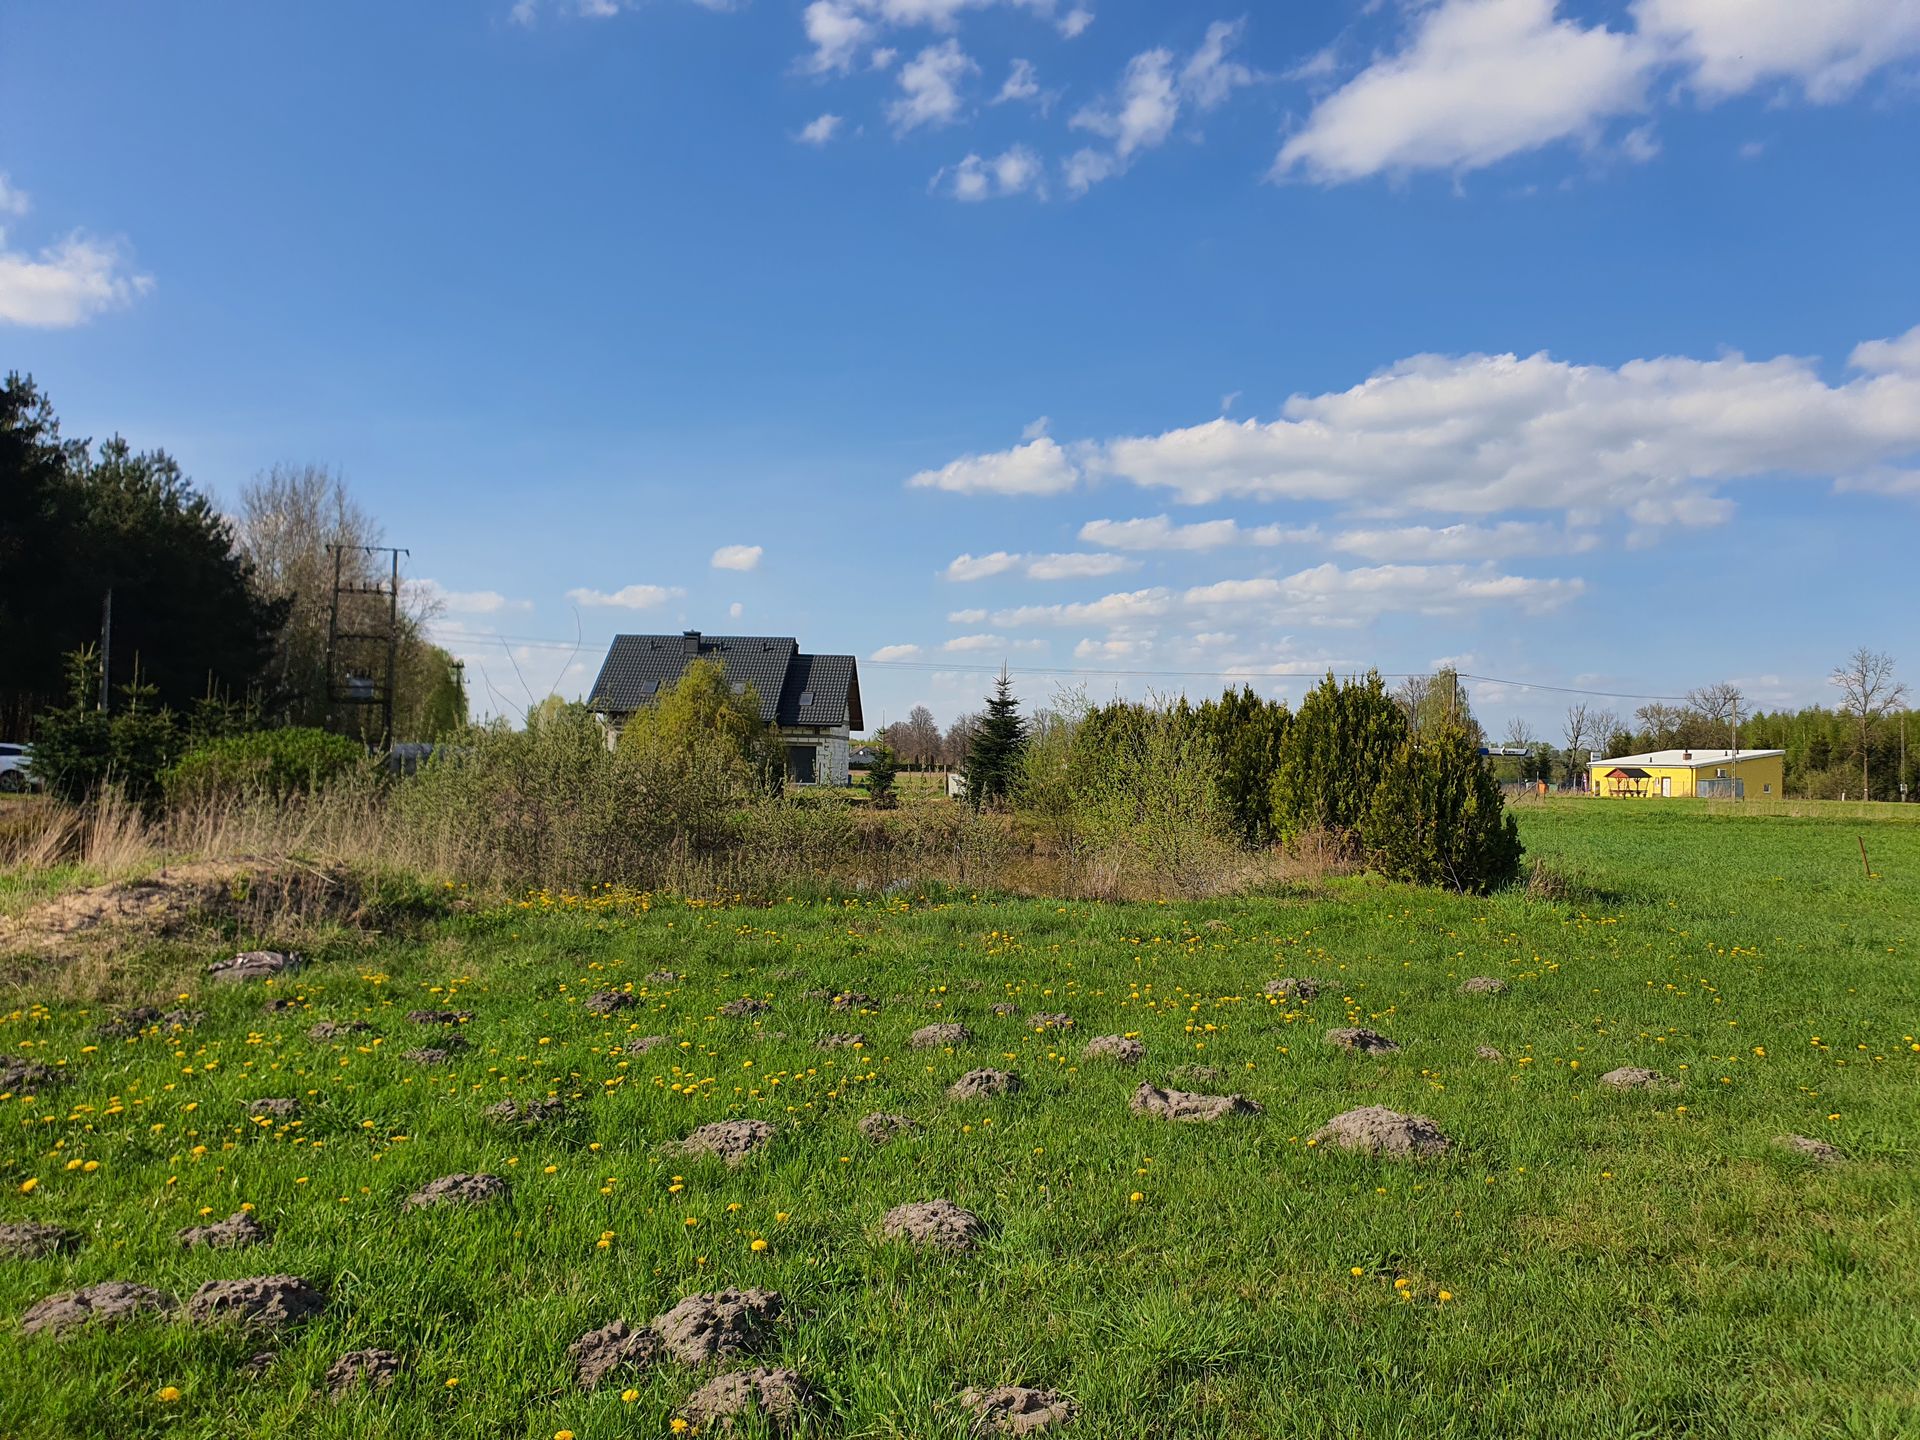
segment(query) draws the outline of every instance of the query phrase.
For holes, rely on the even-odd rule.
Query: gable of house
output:
[[[739,695],[750,687],[757,697],[761,721],[781,729],[864,729],[855,659],[851,655],[803,655],[793,637],[753,636],[710,636],[688,631],[677,635],[617,635],[587,696],[590,709],[619,718],[655,702],[662,691],[671,688],[697,659],[719,663],[725,682]]]

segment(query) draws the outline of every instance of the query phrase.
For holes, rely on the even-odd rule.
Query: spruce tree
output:
[[[995,693],[987,699],[986,709],[971,737],[965,770],[968,801],[976,810],[987,804],[1003,804],[1009,801],[1028,740],[1028,727],[1012,691],[1010,678],[1004,668],[995,682]]]

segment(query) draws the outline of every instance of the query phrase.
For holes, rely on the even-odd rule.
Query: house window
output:
[[[1763,784],[1763,793],[1770,794],[1772,789],[1770,781]]]
[[[1716,769],[1716,778],[1727,779],[1727,771],[1724,767]]]
[[[812,706],[814,698],[813,692],[809,690],[802,692],[799,698],[799,703],[802,708],[807,708]]]
[[[745,682],[733,682],[730,688],[732,693],[737,696],[744,695],[746,688]]]

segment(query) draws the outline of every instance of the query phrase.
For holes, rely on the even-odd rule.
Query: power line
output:
[[[1190,679],[1255,681],[1270,679],[1319,679],[1333,669],[1362,673],[1367,667],[1318,666],[1308,669],[1263,671],[1100,668],[1009,664],[1010,671],[1032,675],[1098,678]],[[1685,695],[1621,692],[1519,680],[1455,671],[1457,678],[1540,692],[1622,700],[1685,702]],[[471,643],[503,643],[542,649],[576,650],[580,642],[562,642],[544,638],[463,631],[440,631],[445,637]],[[931,661],[868,661],[862,662],[864,667],[927,672],[998,674],[1000,667]],[[1425,678],[1436,671],[1400,672],[1377,670],[1383,679]]]

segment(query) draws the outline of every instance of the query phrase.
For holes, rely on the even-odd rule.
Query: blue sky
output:
[[[1920,664],[1910,560],[1920,504],[1920,0],[1423,0],[1218,6],[1061,0],[558,0],[178,6],[18,0],[0,12],[0,364],[34,373],[72,430],[164,447],[219,496],[277,461],[336,467],[446,601],[439,628],[495,711],[587,684],[611,633],[674,628],[795,634],[805,647],[859,654],[871,723],[927,702],[943,720],[977,704],[987,669],[1009,662],[1032,700],[1080,676],[1092,693],[1217,689],[1221,673],[1294,695],[1315,667],[1424,671],[1442,660],[1510,681],[1659,695],[1730,677],[1766,706],[1826,699],[1826,671],[1860,643]],[[1555,735],[1567,696],[1484,683],[1478,705],[1494,729],[1515,712]]]

